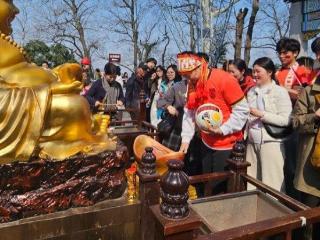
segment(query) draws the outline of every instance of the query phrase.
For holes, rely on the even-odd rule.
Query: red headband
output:
[[[178,68],[179,74],[183,75],[187,75],[199,67],[201,67],[201,71],[199,79],[195,81],[189,80],[188,85],[188,97],[186,107],[190,109],[195,109],[199,106],[206,100],[207,94],[205,91],[205,83],[208,77],[208,64],[205,59],[197,55],[187,53],[177,54],[178,64]]]
[[[194,70],[199,67],[203,63],[204,59],[203,58],[198,56],[198,55],[186,53],[182,53],[177,55],[178,66],[178,70],[180,75],[185,75],[189,74]]]

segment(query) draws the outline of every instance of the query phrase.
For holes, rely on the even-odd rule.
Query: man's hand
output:
[[[179,114],[178,113],[178,112],[175,107],[174,107],[170,105],[170,106],[167,107],[167,109],[169,113],[170,114],[174,116]]]
[[[80,93],[80,92],[82,89],[82,83],[78,81],[74,81],[70,83],[55,82],[51,84],[51,90],[53,94],[57,94],[72,93]]]
[[[118,99],[116,105],[119,106],[123,106],[123,102],[119,100]]]
[[[183,152],[185,155],[187,152],[189,147],[189,143],[182,143],[180,148],[179,152]]]
[[[96,101],[95,103],[95,107],[98,107],[102,105],[102,103],[100,101]]]
[[[209,130],[210,134],[217,135],[223,135],[223,133],[219,127],[214,127],[216,128],[210,127],[209,126]]]
[[[255,117],[262,118],[264,115],[263,111],[261,111],[255,108],[250,108],[250,114]]]

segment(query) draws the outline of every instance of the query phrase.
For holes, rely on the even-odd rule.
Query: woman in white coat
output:
[[[273,137],[267,132],[265,123],[280,127],[285,127],[290,125],[290,117],[292,110],[292,105],[288,93],[286,89],[276,84],[274,80],[275,66],[271,59],[265,57],[255,60],[253,67],[253,77],[255,78],[257,85],[250,90],[247,96],[250,109],[250,116],[247,124],[246,131],[248,139],[247,152],[246,159],[251,165],[248,170],[248,175],[249,175],[260,180],[267,185],[279,191],[284,191],[284,175],[283,171],[284,159],[285,158],[284,153],[283,142],[284,138]],[[250,185],[249,189],[253,187]]]

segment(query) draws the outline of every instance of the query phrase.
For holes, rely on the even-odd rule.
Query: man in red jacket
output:
[[[209,128],[209,132],[201,129],[201,138],[203,143],[201,147],[202,173],[219,172],[224,171],[227,165],[226,160],[228,159],[235,142],[242,139],[242,130],[247,120],[249,113],[249,108],[243,92],[234,77],[225,71],[218,69],[209,69],[207,61],[202,54],[197,54],[190,52],[178,54],[178,63],[179,73],[188,79],[188,84],[187,103],[185,107],[185,113],[183,119],[181,151],[186,153],[188,149],[190,141],[195,133],[195,112],[201,105],[209,103],[216,105],[219,109],[223,116],[222,125],[215,128]],[[225,182],[221,182],[214,185],[216,192],[221,192],[225,190]]]

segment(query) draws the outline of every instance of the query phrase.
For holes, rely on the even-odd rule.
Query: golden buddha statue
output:
[[[116,143],[112,141],[104,134],[93,134],[91,115],[86,99],[79,95],[82,86],[81,79],[81,67],[77,64],[64,64],[51,71],[46,70],[29,62],[24,50],[11,39],[10,35],[12,31],[11,24],[15,16],[19,12],[12,0],[0,0],[0,163],[9,163],[16,160],[27,161],[34,156],[39,156],[50,159],[62,160],[83,151],[88,154],[96,154],[103,151],[115,149]]]

